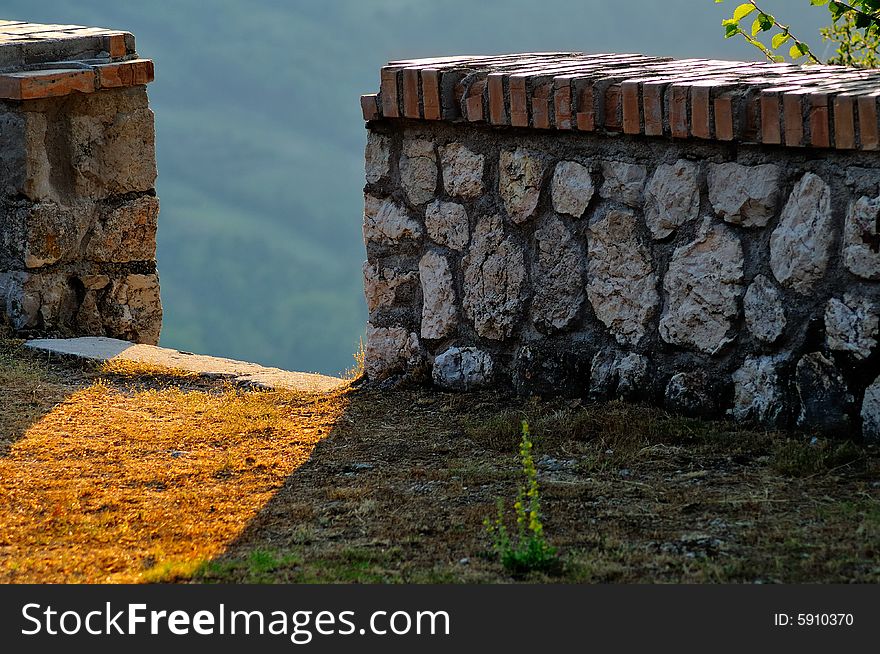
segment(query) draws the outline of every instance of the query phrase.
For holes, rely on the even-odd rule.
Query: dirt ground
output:
[[[323,396],[236,388],[173,371],[125,366],[96,367],[28,352],[16,341],[0,340],[0,582],[518,582],[880,582],[880,452],[847,441],[747,430],[728,423],[682,419],[648,407],[517,398],[491,393],[459,395],[420,389],[372,389],[354,386]],[[517,451],[522,419],[531,422],[546,536],[559,553],[560,564],[550,573],[510,574],[497,560],[482,521],[494,517],[501,497],[508,517],[523,476]]]

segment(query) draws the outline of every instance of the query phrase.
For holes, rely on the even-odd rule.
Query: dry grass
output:
[[[95,369],[36,357],[9,341],[0,341],[0,416],[4,448],[0,455],[0,581],[491,582],[512,580],[491,556],[482,520],[495,512],[496,497],[511,499],[521,478],[515,450],[523,417],[532,425],[548,537],[566,561],[558,575],[526,577],[532,581],[601,582],[880,581],[880,457],[876,449],[674,417],[649,407],[530,401],[491,394],[453,395],[420,390],[377,391],[353,388],[323,397],[247,390],[158,370]]]

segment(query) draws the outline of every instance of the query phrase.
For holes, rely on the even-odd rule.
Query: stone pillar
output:
[[[158,342],[162,317],[155,251],[159,205],[155,190],[156,172],[153,115],[148,105],[146,86],[153,78],[153,62],[137,57],[132,34],[102,29],[0,21],[0,319],[20,336],[104,335],[153,345]]]

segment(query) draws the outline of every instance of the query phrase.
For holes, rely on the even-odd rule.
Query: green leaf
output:
[[[790,35],[784,32],[775,35],[772,39],[771,44],[773,49],[777,49],[781,47],[784,43],[790,39]]]
[[[760,22],[762,31],[767,31],[773,28],[774,24],[774,20],[772,16],[769,15],[762,12],[759,15],[757,19]]]
[[[743,3],[736,7],[733,13],[733,19],[737,21],[741,20],[750,14],[755,10],[755,6],[749,3]]]
[[[816,6],[822,6],[828,3],[829,0],[810,0],[811,5]]]
[[[777,63],[783,63],[785,62],[785,58],[780,55],[776,55],[772,57],[773,61]]]
[[[809,51],[807,47],[803,45],[795,43],[789,50],[789,55],[793,60],[805,56]]]
[[[740,28],[735,24],[730,24],[725,26],[725,38],[731,38],[735,36],[741,32]]]

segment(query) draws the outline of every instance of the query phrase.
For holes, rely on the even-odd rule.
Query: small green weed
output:
[[[504,501],[499,498],[496,520],[484,519],[484,525],[493,542],[493,549],[506,569],[515,574],[522,574],[534,571],[552,571],[561,565],[555,549],[545,539],[543,526],[540,516],[540,501],[536,467],[531,453],[533,445],[530,436],[528,423],[523,421],[520,448],[520,455],[525,482],[520,488],[514,505],[517,527],[516,536],[512,538],[504,522]]]
[[[854,463],[865,456],[864,451],[851,441],[836,442],[831,440],[815,440],[809,441],[790,440],[777,445],[773,452],[772,463],[775,470],[784,475],[795,477],[806,477],[825,473]]]

